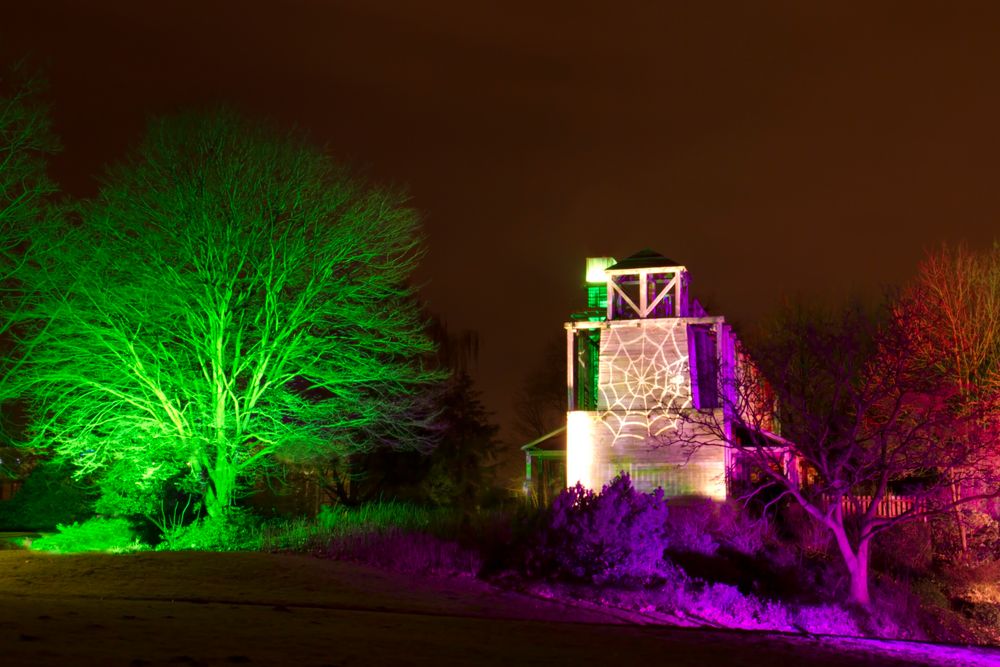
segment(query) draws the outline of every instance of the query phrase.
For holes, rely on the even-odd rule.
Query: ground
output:
[[[0,552],[0,657],[3,665],[296,665],[601,664],[628,658],[643,664],[695,666],[724,665],[828,665],[837,667],[915,664],[983,666],[1000,664],[1000,650],[835,638],[818,638],[653,625],[628,612],[556,602],[502,590],[470,578],[439,578],[402,575],[365,566],[298,555],[255,553],[165,553],[54,555],[8,550]]]

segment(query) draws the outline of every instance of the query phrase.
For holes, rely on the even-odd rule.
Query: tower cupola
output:
[[[645,249],[610,266],[605,269],[607,297],[607,320],[647,319],[689,316],[688,275],[686,267],[649,249]]]

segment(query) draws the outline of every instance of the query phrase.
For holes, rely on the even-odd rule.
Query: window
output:
[[[719,407],[719,383],[717,340],[716,333],[712,325],[690,325],[688,329],[689,343],[689,351],[691,359],[693,404],[696,409],[711,409]]]
[[[574,373],[576,410],[597,410],[598,399],[600,329],[578,329],[575,336],[576,354],[576,368]]]
[[[605,284],[591,284],[587,286],[587,309],[607,310],[607,289]]]

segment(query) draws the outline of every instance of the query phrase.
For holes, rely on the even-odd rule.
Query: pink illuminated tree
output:
[[[729,420],[720,420],[718,411],[693,411],[687,419],[713,432],[719,441],[732,448],[736,465],[760,482],[747,495],[773,490],[773,502],[790,497],[814,521],[830,532],[849,577],[849,600],[862,605],[870,604],[869,561],[872,541],[877,535],[903,522],[953,510],[958,505],[997,495],[996,472],[985,455],[984,432],[967,427],[982,416],[981,406],[943,384],[928,370],[939,359],[922,348],[912,320],[917,316],[901,301],[893,301],[874,311],[855,305],[833,312],[801,305],[789,307],[764,328],[721,391]],[[907,503],[900,511],[885,512],[885,503],[894,489],[906,491]],[[981,492],[958,498],[952,492],[955,482],[973,483]],[[775,415],[780,426],[780,436],[775,433]],[[691,442],[690,447],[705,446],[702,442]]]

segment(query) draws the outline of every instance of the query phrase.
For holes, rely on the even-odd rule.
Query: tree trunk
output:
[[[834,534],[844,563],[848,571],[850,580],[849,591],[850,601],[867,608],[871,602],[868,583],[868,572],[870,536],[864,534],[868,531],[862,530],[862,536],[856,549],[850,544],[844,525],[840,524],[829,526]]]
[[[961,558],[964,560],[968,559],[968,544],[967,533],[965,524],[960,507],[961,495],[961,489],[959,483],[953,480],[951,484],[952,498],[954,505],[955,520],[959,530],[960,544],[962,554]]]
[[[205,499],[207,514],[214,519],[222,518],[233,500],[236,486],[236,467],[222,460],[210,474],[210,486]]]
[[[855,603],[865,607],[870,605],[869,581],[868,580],[869,543],[867,539],[861,542],[856,553],[854,568],[850,570],[850,600]]]

